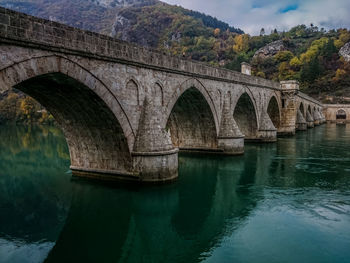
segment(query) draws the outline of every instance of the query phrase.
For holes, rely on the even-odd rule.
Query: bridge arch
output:
[[[35,99],[51,112],[57,122],[64,132],[70,153],[72,169],[91,171],[113,171],[117,173],[129,173],[132,169],[132,164],[130,152],[130,146],[134,141],[134,132],[124,111],[115,97],[105,85],[94,75],[76,63],[64,57],[54,55],[43,57],[33,58],[13,64],[0,70],[0,91],[8,90],[13,87],[22,91]]]
[[[250,139],[255,139],[258,131],[258,116],[256,108],[253,97],[249,91],[243,91],[238,98],[234,106],[233,116],[241,132],[245,135],[245,139],[252,140]]]
[[[339,109],[338,111],[337,109],[336,116],[336,120],[346,120],[347,116],[347,115],[344,109]]]
[[[267,112],[272,122],[276,129],[277,129],[280,127],[281,117],[280,105],[275,94],[274,94],[270,97],[267,108]]]
[[[217,140],[218,122],[214,104],[209,94],[202,84],[198,80],[190,79],[183,83],[177,88],[166,107],[166,120],[165,128],[169,131],[173,145],[185,150],[194,150],[217,149]]]
[[[298,109],[298,111],[299,109],[305,119],[306,117],[304,103],[302,102],[300,102]]]

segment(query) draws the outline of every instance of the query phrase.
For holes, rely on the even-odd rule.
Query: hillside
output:
[[[212,17],[195,11],[188,10],[178,6],[172,6],[156,0],[18,0],[0,0],[0,5],[9,8],[37,16],[57,21],[73,26],[117,37],[123,40],[158,49],[166,53],[209,63],[213,65],[239,71],[241,62],[250,62],[253,66],[253,74],[277,81],[292,79],[300,80],[302,91],[324,102],[331,103],[350,103],[350,31],[346,29],[339,29],[327,31],[313,26],[298,25],[286,32],[279,32],[275,30],[266,35],[262,28],[260,36],[250,36],[242,31]],[[7,99],[8,95],[0,99],[0,113],[4,108],[9,110]],[[14,113],[5,116],[18,116]],[[22,95],[17,99],[23,99]]]
[[[145,46],[156,47],[165,40],[171,40],[172,35],[184,30],[186,34],[200,35],[206,31],[212,31],[216,28],[238,33],[244,32],[229,25],[210,16],[176,6],[169,5],[157,0],[48,0],[0,0],[0,6],[1,6],[32,15],[52,20],[72,26],[113,36]]]

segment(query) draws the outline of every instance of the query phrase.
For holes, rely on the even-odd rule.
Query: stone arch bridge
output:
[[[244,142],[251,140],[265,142],[275,142],[277,134],[285,135],[294,134],[296,129],[302,130],[323,123],[322,104],[298,91],[297,81],[274,82],[250,75],[250,66],[243,63],[241,73],[213,67],[200,63],[169,56],[164,54],[92,32],[84,31],[54,22],[0,8],[0,92],[15,88],[22,91],[34,98],[51,112],[65,134],[70,153],[71,169],[77,174],[104,179],[124,179],[148,182],[167,181],[177,177],[178,163],[178,151],[202,151],[220,154],[242,154],[244,150]]]

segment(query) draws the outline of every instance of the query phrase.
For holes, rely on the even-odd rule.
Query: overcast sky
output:
[[[343,27],[350,28],[350,0],[258,0],[162,0],[168,3],[182,6],[186,8],[202,12],[213,16],[228,23],[232,26],[242,28],[246,33],[258,35],[263,26],[268,34],[274,28],[280,31],[287,30],[296,25],[301,24],[311,25],[309,23],[328,29]]]

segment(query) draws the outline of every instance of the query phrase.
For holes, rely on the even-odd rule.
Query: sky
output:
[[[309,25],[312,23],[320,28],[324,28],[327,30],[335,28],[350,28],[350,0],[257,0],[162,0],[165,2],[182,6],[186,8],[202,12],[208,14],[228,23],[232,26],[237,27],[252,35],[256,35],[260,33],[260,29],[264,28],[266,33],[270,33],[275,28],[279,31],[288,30],[292,27],[299,24]]]

